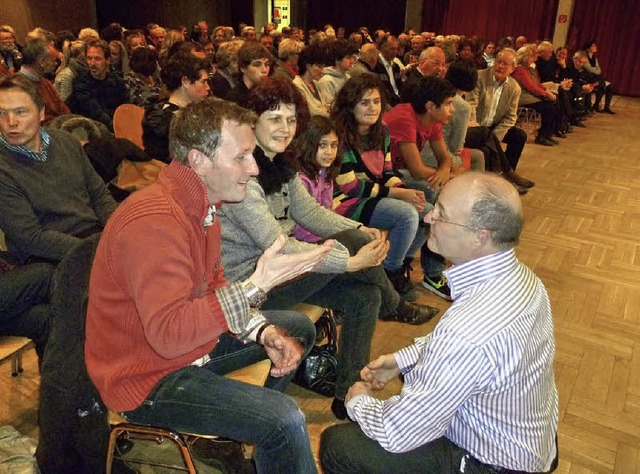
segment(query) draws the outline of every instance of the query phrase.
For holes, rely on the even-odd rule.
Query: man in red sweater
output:
[[[173,119],[169,139],[172,162],[162,171],[157,182],[127,199],[114,213],[99,242],[91,274],[86,329],[85,353],[88,372],[106,405],[133,422],[164,426],[181,431],[215,435],[256,444],[255,462],[259,472],[300,473],[316,472],[304,418],[294,401],[282,393],[298,363],[314,343],[315,331],[308,318],[291,311],[258,311],[269,289],[312,269],[332,247],[332,240],[305,254],[279,254],[284,241],[278,239],[259,260],[254,273],[246,281],[229,283],[224,278],[220,255],[220,226],[215,209],[227,202],[243,201],[248,180],[259,172],[252,154],[255,144],[252,128],[256,115],[233,104],[215,99],[206,99],[180,110]],[[264,388],[225,378],[224,374],[267,357],[272,360],[272,370]]]

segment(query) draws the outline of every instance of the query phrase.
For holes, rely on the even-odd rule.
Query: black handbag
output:
[[[337,331],[335,319],[330,309],[327,309],[315,324],[317,333],[325,333],[327,338],[327,343],[322,345],[314,345],[307,357],[302,360],[293,378],[293,382],[302,387],[324,396],[331,397],[335,396],[335,390],[337,378],[337,369],[338,365],[337,356]]]

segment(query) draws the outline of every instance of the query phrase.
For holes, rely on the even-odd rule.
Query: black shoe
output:
[[[561,131],[558,131],[554,133],[554,137],[555,136],[562,139],[567,139],[566,134]]]
[[[571,124],[572,126],[582,128],[586,128],[586,126],[583,121],[579,120],[574,120],[576,121],[572,121]]]
[[[555,139],[551,136],[547,137],[547,139],[555,145],[558,145],[559,143],[559,141]]]
[[[597,105],[596,104],[593,108],[593,112],[594,111],[598,113],[603,113],[603,109],[602,109]]]
[[[564,128],[563,133],[568,134],[573,133],[574,131],[573,127],[571,125],[567,125],[565,129]]]
[[[520,195],[524,195],[528,193],[529,189],[523,186],[513,183],[511,183],[516,189],[519,194]]]
[[[556,143],[548,138],[543,136],[537,136],[534,141],[535,144],[537,144],[545,146],[554,146]]]
[[[401,298],[399,305],[394,314],[378,318],[384,321],[395,321],[415,325],[420,325],[429,321],[438,314],[439,310],[440,309],[426,305],[420,305],[406,301],[405,299]]]
[[[331,405],[331,410],[335,417],[340,420],[350,419],[345,405],[344,400],[340,400],[335,397]]]
[[[608,107],[605,107],[602,111],[603,113],[607,113],[613,115],[615,115],[615,112],[610,109],[612,108]]]
[[[402,265],[398,270],[392,271],[385,269],[385,271],[394,288],[400,295],[402,297],[408,301],[416,301],[419,295],[411,283],[407,276],[406,268]]]

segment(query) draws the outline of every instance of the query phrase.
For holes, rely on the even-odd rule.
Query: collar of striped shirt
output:
[[[41,152],[30,150],[22,146],[16,146],[8,143],[2,134],[0,134],[0,143],[9,150],[13,152],[34,160],[43,162],[47,160],[47,154],[50,147],[51,139],[49,134],[41,126],[40,130],[41,142]]]
[[[513,270],[517,264],[517,260],[515,255],[515,251],[513,248],[493,254],[466,262],[462,264],[452,266],[444,272],[450,287],[452,299],[454,299],[461,294],[467,289],[490,278],[494,278]]]

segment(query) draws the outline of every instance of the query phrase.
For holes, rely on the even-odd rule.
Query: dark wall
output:
[[[76,31],[84,27],[96,27],[96,13],[95,0],[1,0],[0,5],[0,23],[12,25],[16,30],[18,41],[22,42],[27,32],[38,26],[56,32],[63,29],[68,29]]]
[[[346,28],[347,33],[353,32],[362,26],[367,26],[370,31],[381,28],[390,31],[396,35],[404,30],[406,0],[389,1],[385,0],[371,0],[364,2],[360,0],[307,0],[307,9],[306,28],[322,29],[325,24],[332,24],[335,28],[342,26]]]
[[[188,28],[199,20],[206,20],[211,27],[221,24],[228,25],[231,19],[229,2],[223,1],[199,0],[132,0],[128,1],[96,0],[97,6],[97,18],[101,28],[112,22],[118,22],[127,28],[141,28],[152,22],[167,27],[174,27],[185,24]]]

